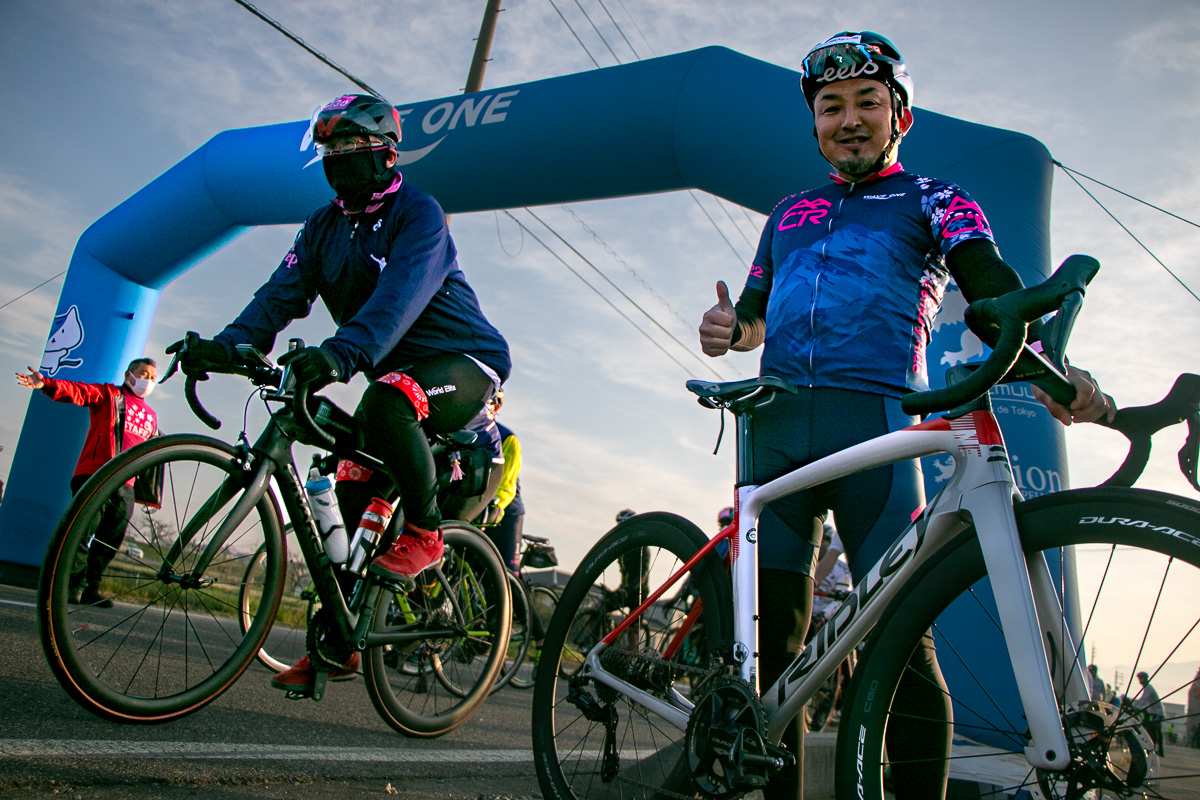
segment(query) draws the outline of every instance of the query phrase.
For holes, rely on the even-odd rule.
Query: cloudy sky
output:
[[[579,259],[523,209],[512,212],[654,339],[654,345],[504,213],[456,214],[451,223],[463,266],[490,317],[512,344],[515,364],[503,417],[525,442],[526,531],[554,538],[565,566],[573,565],[622,508],[676,510],[711,531],[717,509],[730,501],[732,442],[713,457],[719,417],[700,408],[682,386],[687,377],[741,378],[756,375],[757,355],[700,363],[694,330],[719,278],[740,288],[763,217],[707,194],[684,192],[535,209],[535,213],[592,262]],[[718,44],[794,70],[809,46],[842,29],[874,29],[889,35],[907,57],[922,108],[1033,135],[1063,164],[1188,218],[1200,217],[1200,153],[1194,137],[1200,118],[1200,7],[1192,0],[1062,2],[943,0],[841,4],[658,0],[508,0],[498,25],[484,86],[490,89]],[[63,278],[15,299],[65,269],[83,230],[222,130],[306,119],[314,106],[355,87],[232,0],[95,0],[6,0],[0,7],[0,97],[7,116],[0,167],[0,368],[9,375],[39,361]],[[1053,193],[1053,260],[1083,251],[1105,265],[1090,293],[1071,353],[1125,406],[1152,402],[1181,371],[1198,369],[1193,349],[1200,336],[1200,304],[1060,170]],[[463,88],[485,2],[258,0],[259,8],[399,105],[452,95]],[[211,336],[238,312],[288,248],[296,225],[256,229],[178,279],[163,294],[146,350],[153,358],[189,328]],[[1085,181],[1086,186],[1191,288],[1200,292],[1200,230]],[[1067,435],[1073,484],[1094,484],[1114,470],[1122,453],[1119,435],[1077,425]],[[0,381],[0,478],[7,478],[28,397],[11,379]],[[221,434],[234,437],[247,391],[232,378],[206,386],[208,402],[227,423]],[[1190,492],[1173,465],[1181,437],[1163,440],[1143,485],[1184,494]],[[152,397],[166,431],[198,430],[175,381]],[[323,308],[292,329],[314,344],[333,330]],[[688,348],[662,333],[594,272],[593,264]],[[351,408],[362,386],[358,379],[336,395]],[[796,131],[798,147],[813,147],[809,131]]]

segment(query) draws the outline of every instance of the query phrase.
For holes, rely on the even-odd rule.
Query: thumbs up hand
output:
[[[699,330],[702,352],[711,357],[723,355],[730,349],[734,330],[736,326],[736,316],[733,304],[730,300],[727,286],[722,280],[716,283],[716,289],[718,302],[704,314]]]

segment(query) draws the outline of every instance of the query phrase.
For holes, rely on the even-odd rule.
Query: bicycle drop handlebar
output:
[[[1004,380],[1033,380],[1058,402],[1068,406],[1075,398],[1075,389],[1062,372],[1064,349],[1087,286],[1100,268],[1099,262],[1089,256],[1072,255],[1044,283],[971,303],[964,316],[967,326],[983,341],[993,346],[992,352],[982,364],[967,366],[972,370],[966,378],[943,388],[906,395],[902,400],[902,408],[906,413],[915,415],[947,410],[970,402]],[[1045,315],[1058,311],[1053,325],[1048,325],[1053,338],[1047,353],[1053,361],[1029,348],[1024,342],[1029,324]]]
[[[310,384],[295,384],[289,369],[277,367],[257,349],[249,345],[236,345],[236,359],[218,367],[211,367],[209,371],[246,377],[257,386],[277,389],[276,398],[287,399],[288,387],[292,386],[290,403],[294,418],[304,431],[312,437],[311,444],[333,450],[337,440],[315,421],[308,407],[311,390]],[[214,430],[220,429],[221,421],[205,409],[197,394],[196,382],[209,380],[207,371],[188,374],[185,369],[185,396],[192,411],[205,425]],[[184,346],[175,353],[162,382],[171,377],[178,369],[192,342],[198,341],[199,337],[195,332],[187,332]],[[304,341],[292,338],[289,342],[289,350],[304,347]]]

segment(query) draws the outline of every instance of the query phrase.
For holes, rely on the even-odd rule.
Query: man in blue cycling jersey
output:
[[[927,388],[926,347],[944,290],[952,276],[969,301],[1021,288],[1020,278],[999,256],[984,212],[961,187],[903,171],[897,147],[912,125],[913,84],[898,49],[884,36],[868,31],[842,32],[813,48],[803,60],[801,88],[813,116],[819,151],[833,167],[831,183],[784,198],[769,215],[743,291],[734,306],[724,283],[717,283],[718,303],[705,314],[699,331],[703,351],[710,356],[764,346],[760,374],[777,376],[801,388],[800,394],[779,393],[755,413],[754,483],[764,482],[838,450],[917,422],[899,409],[902,394]],[[825,517],[834,512],[855,581],[860,580],[924,501],[919,463],[911,462],[871,470],[784,498],[765,508],[759,523],[760,570],[760,680],[764,687],[773,683],[802,648],[811,613],[814,568]],[[939,798],[946,792],[944,757],[949,754],[949,705],[930,636],[911,662],[916,678],[904,682],[893,707],[914,713],[904,724],[889,725],[887,744],[898,798]],[[1066,424],[1115,415],[1115,406],[1083,370],[1069,374],[1079,391],[1068,409],[1037,392],[1052,414]],[[795,720],[783,740],[796,755],[799,768],[770,782],[765,793],[768,800],[802,798],[802,730]],[[806,576],[797,592],[796,573]]]
[[[283,261],[238,317],[212,339],[188,345],[181,365],[188,375],[228,365],[237,344],[248,344],[269,353],[279,332],[295,319],[307,316],[319,295],[337,326],[336,332],[318,346],[305,347],[279,358],[312,391],[362,372],[370,381],[356,410],[366,451],[382,460],[395,481],[348,462],[339,465],[338,504],[351,531],[373,496],[391,499],[398,488],[405,524],[390,548],[371,563],[370,571],[386,579],[418,573],[441,558],[443,547],[436,494],[437,476],[427,434],[456,431],[470,421],[510,374],[510,360],[507,342],[487,320],[458,263],[443,211],[434,198],[404,181],[397,168],[400,119],[395,108],[373,95],[344,95],[323,106],[313,117],[309,134],[335,198],[309,215]],[[290,691],[309,685],[315,673],[308,657],[271,680],[274,687]],[[328,679],[353,679],[360,659],[355,652]],[[167,352],[180,351],[184,340],[167,347]]]

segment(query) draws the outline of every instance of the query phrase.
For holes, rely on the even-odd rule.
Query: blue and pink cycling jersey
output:
[[[926,351],[935,317],[950,277],[944,258],[956,244],[972,239],[994,240],[983,212],[964,190],[948,182],[905,173],[898,162],[875,179],[855,184],[839,181],[784,198],[768,216],[746,286],[768,293],[765,343],[759,374],[777,376],[798,386],[841,388],[895,397],[928,388]]]

